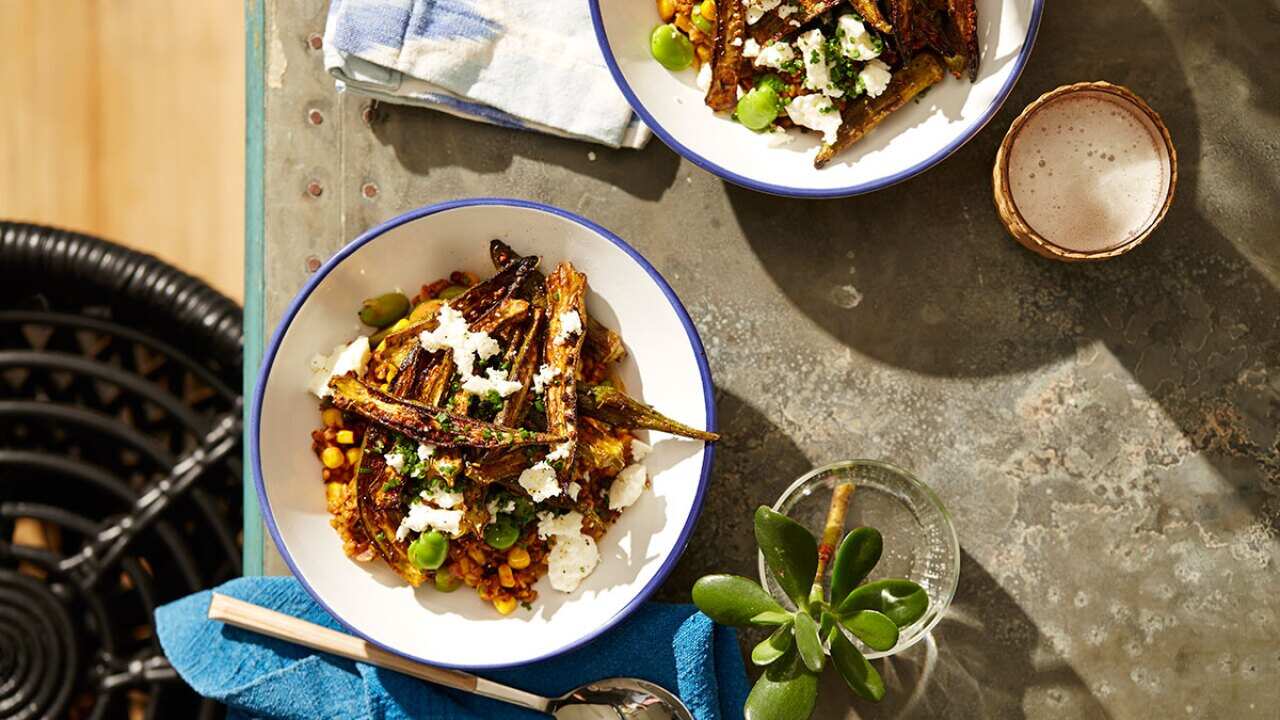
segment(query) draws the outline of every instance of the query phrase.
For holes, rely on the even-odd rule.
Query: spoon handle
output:
[[[435,667],[413,661],[381,649],[362,639],[219,593],[213,593],[208,612],[208,617],[231,625],[330,654],[392,670],[442,686],[489,697],[543,712],[548,711],[548,699],[459,671]]]

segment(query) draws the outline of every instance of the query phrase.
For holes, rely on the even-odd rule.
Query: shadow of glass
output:
[[[612,149],[575,140],[540,136],[533,142],[529,133],[477,123],[423,108],[382,104],[378,109],[379,117],[370,128],[379,142],[392,148],[398,161],[408,173],[427,177],[433,169],[450,166],[460,166],[478,174],[487,175],[506,171],[519,157],[529,161],[531,170],[542,164],[557,165],[580,175],[586,175],[641,199],[658,200],[675,183],[680,158],[657,141],[650,142],[643,150]],[[521,183],[528,187],[528,196],[535,198],[542,197],[537,179],[525,178]],[[554,179],[549,176],[543,181],[553,183]],[[487,194],[487,189],[471,194]]]
[[[946,616],[930,637],[903,653],[876,663],[888,690],[882,703],[870,703],[853,698],[835,673],[824,675],[822,699],[814,717],[875,719],[930,718],[956,716],[1013,719],[1029,717],[1082,718],[1106,718],[1110,716],[1085,682],[1063,658],[1047,648],[1048,644],[1033,621],[989,573],[971,556],[964,552],[957,596]],[[840,703],[840,691],[845,692],[845,704]]]

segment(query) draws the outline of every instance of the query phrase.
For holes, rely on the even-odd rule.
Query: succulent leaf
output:
[[[792,649],[770,665],[753,687],[747,699],[744,709],[744,720],[809,720],[816,703],[819,675],[808,670],[800,659],[798,652]]]
[[[838,608],[838,615],[844,620],[861,610],[874,610],[884,614],[900,628],[910,625],[924,615],[929,605],[928,593],[919,585],[906,579],[885,579],[865,584],[853,590]]]
[[[836,633],[832,640],[831,653],[833,663],[848,686],[859,696],[877,702],[883,698],[885,691],[883,680],[877,671],[855,646],[841,633]]]
[[[868,646],[874,650],[885,651],[892,649],[897,643],[900,631],[894,621],[887,616],[875,610],[860,610],[843,620],[841,624]]]
[[[866,527],[860,527],[848,533],[837,549],[834,558],[831,582],[831,604],[837,607],[867,576],[880,560],[883,547],[883,538],[877,529]]]
[[[817,542],[811,533],[797,522],[765,506],[757,508],[755,516],[755,532],[758,545],[775,579],[797,607],[804,607],[817,570]]]
[[[754,664],[760,666],[767,666],[783,656],[793,645],[793,631],[791,623],[786,623],[778,628],[767,638],[754,647],[751,653],[751,659]]]
[[[757,583],[742,577],[730,575],[711,575],[700,578],[695,584],[692,591],[693,601],[698,608],[717,622],[725,625],[740,626],[752,623],[753,618],[765,613],[785,613],[782,607]]]

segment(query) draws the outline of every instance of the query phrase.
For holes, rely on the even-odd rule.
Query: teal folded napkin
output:
[[[229,705],[231,718],[314,718],[468,720],[527,720],[546,716],[499,702],[440,687],[391,671],[327,655],[207,619],[211,591],[204,591],[163,606],[156,611],[157,636],[172,665],[198,693]],[[741,718],[748,687],[734,630],[716,625],[692,606],[649,602],[592,643],[554,658],[512,669],[480,672],[484,677],[541,695],[557,696],[589,681],[616,676],[632,676],[655,682],[679,694],[698,720],[730,720]],[[230,581],[215,591],[337,630],[344,629],[304,591],[296,579],[256,577]]]

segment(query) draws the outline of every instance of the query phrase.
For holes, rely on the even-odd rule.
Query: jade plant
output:
[[[797,522],[767,507],[758,507],[754,519],[755,537],[773,578],[795,605],[796,611],[785,610],[760,584],[743,577],[723,574],[703,576],[693,587],[693,601],[701,611],[723,625],[773,628],[772,634],[752,649],[751,662],[766,668],[750,692],[744,710],[746,720],[803,720],[811,715],[816,702],[819,676],[829,659],[854,694],[876,702],[886,694],[883,679],[841,627],[873,650],[884,651],[896,646],[900,630],[924,616],[930,601],[924,588],[908,579],[894,578],[864,582],[882,556],[882,536],[875,528],[859,527],[840,539],[852,484],[836,486],[821,542]],[[828,563],[831,567],[830,588],[823,587]]]

